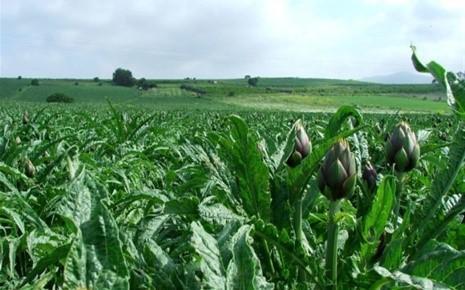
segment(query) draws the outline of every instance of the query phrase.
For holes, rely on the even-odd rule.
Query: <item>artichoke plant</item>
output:
[[[332,201],[335,201],[347,197],[353,192],[356,182],[356,171],[355,158],[351,152],[347,141],[340,139],[327,153],[323,163],[319,171],[318,182],[320,191],[328,198]]]
[[[416,165],[419,159],[420,155],[420,147],[417,141],[415,134],[411,130],[409,125],[405,122],[400,122],[395,128],[393,132],[388,140],[386,144],[386,157],[388,165],[394,165],[394,168],[397,172],[402,173],[407,172],[413,169]]]
[[[312,149],[312,146],[307,134],[300,122],[299,121],[296,125],[296,132],[294,150],[290,156],[287,161],[287,164],[291,167],[295,167],[300,164],[303,159],[309,155]]]

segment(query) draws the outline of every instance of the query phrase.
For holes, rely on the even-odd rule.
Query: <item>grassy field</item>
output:
[[[448,108],[446,103],[436,101],[419,99],[411,97],[394,96],[386,95],[367,95],[349,96],[345,95],[327,96],[321,96],[286,94],[274,94],[270,95],[249,95],[232,98],[224,98],[223,102],[239,106],[256,108],[257,109],[264,108],[280,110],[303,111],[310,111],[333,110],[337,109],[340,105],[354,105],[362,107],[366,111],[380,112],[393,110],[410,111],[437,112],[446,112]]]
[[[30,86],[31,79],[0,78],[0,101],[5,102],[16,102],[45,103],[46,98],[53,93],[63,93],[74,98],[76,104],[91,104],[106,103],[107,99],[114,103],[149,106],[154,108],[167,109],[229,110],[229,109],[313,111],[332,110],[342,105],[355,105],[360,107],[365,111],[396,111],[443,112],[447,111],[447,106],[443,98],[441,89],[435,85],[386,85],[367,83],[350,80],[288,78],[261,78],[257,87],[249,87],[245,79],[213,80],[155,80],[157,87],[146,91],[113,85],[108,79],[97,82],[90,80],[70,80],[46,79],[40,80],[40,86]],[[180,89],[183,84],[188,89]]]

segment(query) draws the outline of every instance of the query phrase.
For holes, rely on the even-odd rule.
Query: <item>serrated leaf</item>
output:
[[[104,187],[90,178],[84,171],[72,182],[58,207],[61,214],[73,220],[78,229],[65,263],[64,282],[65,288],[74,289],[80,287],[99,289],[129,289],[129,274],[122,250],[122,246],[119,236],[119,229],[113,217],[104,202],[108,196]]]
[[[251,246],[251,238],[249,234],[252,227],[248,225],[243,225],[233,237],[233,257],[227,269],[227,289],[233,290],[266,289],[273,289],[273,284],[266,281],[261,269],[260,261]]]
[[[418,277],[407,274],[400,271],[396,271],[392,272],[387,269],[380,266],[375,266],[374,268],[375,272],[379,274],[382,277],[387,278],[391,282],[389,285],[389,289],[402,289],[406,287],[406,286],[410,288],[416,289],[429,290],[443,290],[450,289],[442,285],[434,282],[429,279],[421,277]],[[382,285],[386,285],[383,282]]]
[[[465,159],[465,129],[459,128],[455,137],[454,143],[450,147],[449,154],[449,162],[446,168],[442,169],[436,176],[433,181],[431,191],[427,199],[415,221],[415,225],[416,233],[421,236],[421,240],[418,242],[417,249],[420,249],[428,241],[433,238],[437,226],[441,223],[441,219],[434,219],[434,218],[442,204],[442,199],[447,195],[454,183],[459,172],[463,167]],[[423,222],[428,220],[428,223]]]
[[[230,116],[231,130],[230,135],[221,139],[223,150],[222,154],[228,159],[229,163],[236,187],[233,190],[234,195],[241,204],[249,216],[257,216],[265,220],[269,220],[270,216],[270,212],[271,196],[269,192],[269,179],[268,170],[260,154],[255,134],[251,132],[243,119],[238,116]]]
[[[206,232],[200,223],[196,222],[191,222],[191,228],[192,232],[191,243],[195,250],[198,254],[200,259],[198,262],[200,270],[203,274],[203,284],[210,289],[225,289],[226,282],[225,275],[220,253],[216,239]]]
[[[446,244],[442,243],[437,243],[432,241],[419,257],[404,267],[402,271],[409,274],[421,277],[425,277],[443,284],[455,289],[461,289],[465,287],[465,251],[458,251]]]

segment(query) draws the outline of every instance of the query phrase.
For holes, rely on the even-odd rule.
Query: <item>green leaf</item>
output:
[[[362,229],[361,233],[364,241],[361,248],[361,252],[362,260],[370,258],[374,253],[379,243],[379,240],[384,231],[392,210],[394,203],[396,188],[396,180],[394,176],[389,175],[384,177],[377,190],[370,210],[364,217],[362,223]]]
[[[82,172],[69,186],[65,195],[58,206],[60,214],[73,220],[78,229],[65,263],[64,276],[64,287],[68,289],[83,287],[95,289],[129,289],[129,274],[122,250],[122,244],[119,237],[119,230],[115,220],[105,204],[108,195],[104,187]]]
[[[277,173],[270,182],[270,190],[272,195],[271,210],[271,222],[279,228],[289,228],[291,224],[291,209],[289,199],[289,188],[284,177]]]
[[[241,225],[241,223],[237,222],[232,222],[234,223],[229,223],[225,225],[219,234],[217,239],[222,259],[224,265],[228,265],[233,255],[232,251],[233,249],[233,244],[236,240],[233,240],[235,233],[237,232]]]
[[[226,281],[219,248],[216,239],[206,232],[200,223],[196,222],[191,222],[191,228],[192,232],[191,243],[195,251],[199,254],[199,259],[198,263],[201,271],[203,274],[203,281],[206,286],[211,289],[225,289],[225,285]]]
[[[385,249],[381,258],[381,265],[389,269],[397,269],[402,263],[405,258],[404,256],[405,246],[407,243],[407,239],[411,233],[407,231],[410,225],[410,210],[407,210],[403,218],[401,226],[396,229],[392,235],[390,241],[387,245]]]
[[[446,75],[446,70],[439,64],[433,61],[427,64],[427,66],[428,70],[438,82],[444,86],[445,86],[446,82],[447,82]]]
[[[1,171],[0,174],[0,184],[3,184],[9,191],[13,192],[17,192],[17,188],[12,183]]]
[[[336,136],[342,127],[346,120],[351,117],[355,119],[355,124],[353,124],[355,127],[360,125],[363,121],[363,117],[358,109],[352,106],[341,106],[335,114],[330,119],[326,128],[325,134],[325,138],[330,138]]]
[[[383,232],[389,218],[394,202],[396,187],[396,180],[394,176],[386,175],[380,184],[376,193],[370,210],[364,218],[363,220],[362,235],[365,240],[369,241],[378,240],[380,236]]]
[[[38,275],[48,268],[58,264],[59,261],[65,257],[66,257],[69,252],[71,247],[71,243],[69,243],[56,248],[49,254],[38,261],[33,269],[28,273],[26,278],[26,282],[29,283]]]
[[[57,270],[55,268],[54,271],[51,271],[41,275],[40,277],[33,282],[30,283],[25,286],[20,288],[20,290],[39,290],[46,289],[46,285],[55,278]]]
[[[215,197],[211,196],[204,199],[198,208],[200,217],[204,220],[212,224],[218,224],[224,226],[228,224],[240,221],[241,223],[246,219],[234,213],[232,210],[220,203],[214,203]]]
[[[194,217],[194,218],[199,216],[199,212],[198,208],[199,204],[199,199],[194,196],[188,196],[186,197],[182,197],[178,199],[171,200],[165,203],[164,212],[166,214],[185,215],[189,216]]]
[[[252,289],[273,289],[273,284],[266,281],[266,280],[262,273],[260,262],[251,245],[251,237],[249,236],[251,228],[249,225],[243,225],[233,237],[233,257],[227,269],[227,289],[247,290]]]
[[[295,146],[296,130],[297,126],[302,126],[302,122],[299,118],[294,124],[287,134],[285,142],[282,145],[273,156],[273,160],[274,160],[276,164],[275,165],[276,171],[278,171],[284,167],[287,161],[291,155],[294,151]]]
[[[164,289],[177,289],[174,283],[173,279],[177,275],[176,266],[174,262],[168,254],[153,240],[150,239],[145,241],[141,247],[143,247],[143,251],[139,253],[142,254],[146,263],[155,269],[153,278],[156,284]]]
[[[415,224],[416,234],[421,237],[421,238],[416,247],[419,251],[430,239],[434,238],[434,233],[436,232],[437,226],[441,223],[441,219],[436,219],[435,216],[442,204],[443,197],[446,196],[452,187],[459,172],[463,167],[465,160],[465,128],[460,127],[455,136],[454,142],[451,146],[449,152],[449,162],[446,168],[442,169],[436,176],[433,181],[431,191],[426,200],[426,204],[421,207],[420,214],[416,217]]]
[[[400,271],[396,271],[392,272],[385,268],[380,266],[375,266],[374,269],[376,273],[383,277],[381,285],[386,285],[384,284],[389,283],[389,287],[386,289],[405,289],[406,286],[412,289],[422,289],[441,290],[450,289],[443,285],[426,278],[420,277],[415,276],[404,273]],[[382,289],[380,288],[370,288],[373,289]]]
[[[426,66],[421,63],[417,57],[415,52],[416,48],[412,44],[412,60],[413,64],[417,71],[422,72],[428,72],[446,89],[447,101],[448,105],[463,119],[465,119],[465,80],[458,80],[455,74],[451,72],[447,72],[441,65],[433,61],[427,64]]]
[[[412,54],[411,59],[414,66],[417,71],[423,73],[427,73],[429,72],[428,68],[424,65],[423,64],[418,58],[416,54],[416,47],[412,45],[411,44]]]
[[[269,220],[270,214],[271,196],[269,192],[269,179],[268,170],[260,154],[258,147],[256,135],[250,131],[245,121],[241,118],[233,115],[230,119],[231,130],[230,135],[221,139],[223,150],[222,154],[228,159],[231,170],[231,174],[234,179],[236,187],[233,190],[234,195],[241,204],[249,216],[256,215],[265,220]]]
[[[36,228],[40,230],[44,230],[48,229],[47,225],[41,218],[25,197],[24,197],[19,193],[17,192],[6,196],[5,200],[0,200],[2,203],[0,207],[0,213],[8,217],[17,226],[21,233],[27,233],[27,224],[29,223]]]
[[[433,242],[429,243],[427,248],[423,250],[423,254],[413,261],[405,266],[402,271],[409,274],[421,277],[425,277],[444,284],[455,289],[463,289],[465,286],[465,251],[458,251],[446,244],[442,243]]]

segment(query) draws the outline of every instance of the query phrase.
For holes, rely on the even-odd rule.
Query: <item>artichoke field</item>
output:
[[[445,84],[454,113],[446,116],[413,114],[363,115],[357,108],[346,106],[333,113],[306,114],[302,113],[244,112],[234,115],[222,112],[194,112],[184,111],[156,112],[127,106],[87,107],[82,105],[42,107],[37,105],[1,106],[0,114],[0,289],[347,289],[465,289],[465,134],[462,86],[434,62],[423,66],[414,55],[416,69],[431,72]]]

